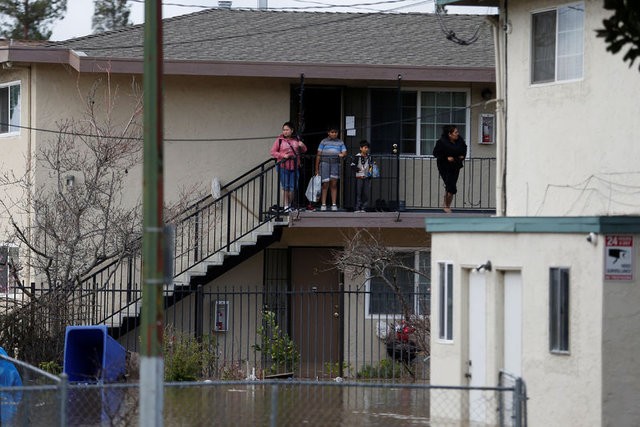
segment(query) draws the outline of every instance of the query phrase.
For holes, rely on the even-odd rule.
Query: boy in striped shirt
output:
[[[338,136],[339,129],[333,126],[328,128],[328,137],[321,141],[318,150],[315,167],[316,173],[321,176],[322,183],[321,200],[322,204],[320,210],[327,211],[326,201],[327,197],[327,191],[330,187],[332,204],[331,211],[337,211],[337,184],[340,174],[341,160],[346,156],[347,152],[345,144]]]

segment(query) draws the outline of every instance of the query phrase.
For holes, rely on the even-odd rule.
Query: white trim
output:
[[[19,136],[21,134],[22,118],[22,97],[23,93],[22,88],[22,80],[15,80],[13,81],[0,83],[0,89],[9,88],[8,99],[9,103],[11,98],[10,94],[11,90],[11,87],[19,87],[19,93],[18,105],[20,106],[19,119],[19,123],[17,124],[17,130],[11,131],[10,129],[16,126],[11,124],[9,115],[10,111],[8,111],[8,124],[7,122],[8,132],[0,132],[0,138],[3,138]],[[9,105],[6,106],[9,108]]]
[[[451,338],[446,338],[446,330],[448,329],[448,325],[441,326],[440,322],[440,318],[446,319],[446,312],[443,318],[441,315],[443,308],[440,303],[443,297],[440,292],[440,284],[441,280],[440,273],[440,266],[442,265],[446,266],[444,270],[447,277],[446,272],[448,264],[452,266],[451,278],[452,284],[452,293],[455,293],[453,288],[455,284],[453,281],[453,277],[455,274],[453,261],[439,260],[435,262],[437,272],[435,273],[437,278],[437,297],[436,306],[437,310],[435,310],[436,315],[434,318],[433,314],[434,310],[432,310],[431,322],[432,326],[436,324],[436,331],[435,338],[437,343],[452,343],[454,340],[454,334],[453,325],[451,325]],[[451,310],[455,311],[455,301],[452,295],[452,305]],[[444,332],[444,337],[441,337],[441,332]],[[432,328],[432,337],[434,332]],[[453,316],[452,312],[452,319],[455,320]],[[445,290],[447,287],[445,283]],[[446,294],[445,299],[446,301]]]
[[[539,9],[534,9],[530,11],[529,28],[529,43],[530,47],[529,58],[529,87],[533,87],[548,86],[583,81],[585,72],[585,56],[586,52],[585,27],[586,6],[584,1],[572,2]],[[558,29],[559,10],[579,5],[583,8],[582,36],[582,59],[581,76],[577,78],[558,80],[558,38],[559,27]],[[555,20],[556,20],[554,40],[555,44],[554,61],[554,72],[553,81],[539,82],[534,82],[534,68],[533,61],[534,55],[533,30],[533,19],[534,15],[550,11],[556,11]]]
[[[471,156],[470,148],[471,144],[469,143],[471,135],[471,88],[467,87],[434,87],[428,86],[417,89],[416,109],[418,115],[416,119],[416,152],[420,151],[421,145],[421,133],[420,126],[422,117],[420,112],[421,108],[421,92],[464,92],[466,97],[465,104],[465,108],[466,112],[465,117],[465,134],[463,137],[467,145],[467,157]],[[420,157],[433,157],[431,153],[425,154],[415,154]],[[436,134],[436,142],[440,136]]]

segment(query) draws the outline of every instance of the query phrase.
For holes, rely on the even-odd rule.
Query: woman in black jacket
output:
[[[467,150],[467,146],[464,140],[459,134],[457,127],[454,125],[447,125],[443,127],[443,132],[439,140],[437,141],[433,151],[433,155],[437,160],[437,165],[439,173],[445,184],[444,209],[445,213],[450,213],[453,197],[457,192],[457,183],[459,172],[463,165]]]

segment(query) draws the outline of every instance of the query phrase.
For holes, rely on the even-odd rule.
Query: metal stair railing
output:
[[[252,235],[257,230],[265,234],[270,233],[272,229],[258,230],[273,220],[282,220],[278,211],[270,211],[271,205],[278,205],[280,201],[278,174],[275,161],[271,159],[261,163],[222,187],[218,198],[208,195],[190,206],[168,222],[174,228],[173,251],[173,280],[183,278],[181,285],[188,285],[189,271],[197,269],[197,274],[205,275],[209,265],[222,262],[225,256],[239,253],[242,244],[254,244],[257,237]],[[142,274],[141,251],[137,250],[128,257],[110,262],[83,279],[81,286],[82,293],[92,299],[85,301],[95,306],[88,323],[109,324],[117,327],[123,318],[137,315],[140,307]],[[174,284],[164,285],[171,288]]]

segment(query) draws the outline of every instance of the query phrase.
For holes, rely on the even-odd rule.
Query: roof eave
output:
[[[495,82],[495,71],[493,67],[460,67],[392,65],[300,63],[236,61],[204,61],[164,60],[164,75],[179,75],[229,77],[290,78],[297,79],[303,73],[307,79],[388,81],[396,81],[400,75],[403,82],[469,82],[488,83]],[[106,71],[122,74],[142,74],[144,62],[140,59],[96,57],[88,56],[81,52],[69,49],[35,48],[9,48],[0,51],[0,63],[5,62],[62,64],[69,65],[80,72],[91,73],[101,73]]]

